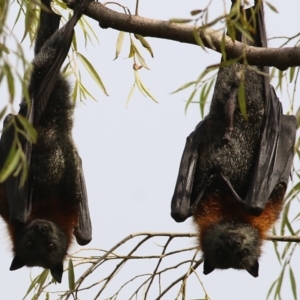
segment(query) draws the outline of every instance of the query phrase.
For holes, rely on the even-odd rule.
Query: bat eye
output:
[[[243,249],[243,250],[240,255],[242,259],[243,258],[246,257],[249,253],[248,249]]]
[[[50,254],[55,248],[54,244],[50,243],[47,245],[47,250]]]
[[[27,242],[26,245],[27,250],[28,249],[32,249],[33,247],[33,243],[31,242]]]

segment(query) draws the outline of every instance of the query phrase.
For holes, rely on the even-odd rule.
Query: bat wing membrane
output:
[[[62,65],[68,53],[72,40],[74,31],[73,29],[82,14],[81,7],[76,9],[72,17],[65,26],[64,26],[54,35],[59,26],[59,21],[60,17],[53,12],[48,14],[50,25],[43,39],[44,45],[38,44],[35,50],[37,58],[44,55],[42,48],[47,46],[47,53],[51,53],[50,48],[55,52],[49,68],[44,75],[39,87],[34,93],[30,94],[31,102],[29,108],[25,100],[21,105],[19,113],[27,118],[33,126],[37,126],[47,104],[54,87]],[[28,179],[21,185],[22,175],[20,171],[16,176],[11,175],[5,182],[6,193],[9,206],[10,218],[12,222],[25,223],[30,212],[31,196],[31,192],[28,187],[30,186]],[[0,162],[1,170],[5,163],[5,160],[8,156],[11,150],[15,136],[15,128],[11,123],[12,115],[8,115],[4,122],[4,127],[0,142],[1,153]],[[19,137],[26,160],[29,166],[31,161],[32,147],[31,143],[21,135],[19,133]],[[50,5],[50,1],[44,0],[43,3],[52,11]],[[86,203],[83,202],[83,209],[88,208]],[[85,187],[83,175],[81,175],[83,182],[84,191]],[[39,62],[45,61],[43,58]],[[86,192],[83,192],[86,198]],[[39,65],[39,70],[42,68]],[[22,127],[20,124],[17,125]]]
[[[30,194],[28,190],[28,180],[25,181],[25,183],[21,184],[22,176],[22,172],[19,172],[19,174],[14,176],[14,175],[9,176],[3,184],[5,187],[9,210],[9,217],[12,222],[19,223],[24,223],[26,220],[30,212]],[[12,149],[13,142],[15,135],[15,130],[13,127],[12,120],[13,116],[10,114],[5,118],[3,127],[4,129],[1,136],[0,145],[0,169],[5,168],[6,161],[10,156]],[[20,138],[23,150],[27,161],[30,161],[31,153],[31,145],[25,142],[23,137]]]
[[[79,202],[79,208],[78,225],[75,227],[74,231],[74,235],[76,238],[78,244],[81,245],[85,245],[89,243],[91,241],[92,237],[92,228],[90,216],[89,212],[88,201],[85,182],[84,175],[82,167],[82,165],[80,157],[79,158],[80,162],[79,181],[80,194],[81,198]]]
[[[260,214],[264,208],[272,192],[277,184],[282,184],[287,187],[293,160],[296,129],[296,118],[293,116],[287,116],[282,114],[282,109],[280,101],[277,97],[273,87],[269,86],[270,99],[265,119],[265,123],[261,138],[259,155],[258,156],[253,174],[245,201],[246,209],[249,213],[256,215]]]
[[[182,222],[192,215],[196,203],[192,205],[191,203],[191,196],[193,185],[194,179],[194,175],[197,163],[198,155],[198,149],[203,133],[205,129],[206,120],[205,119],[199,123],[195,129],[187,138],[180,164],[179,171],[175,188],[174,194],[172,198],[171,205],[171,215],[173,219],[177,222]]]
[[[221,174],[227,184],[235,197],[245,209],[249,213],[253,215],[259,215],[263,211],[270,196],[274,189],[278,184],[282,184],[286,190],[293,160],[295,136],[296,132],[296,118],[293,116],[287,116],[282,114],[282,109],[280,101],[277,97],[273,87],[270,84],[268,92],[270,99],[267,103],[264,126],[262,131],[259,151],[249,185],[247,194],[245,199],[241,199],[232,186],[228,178]]]
[[[266,108],[265,119],[261,136],[259,151],[254,168],[252,177],[248,187],[248,191],[245,199],[241,199],[232,186],[228,178],[221,174],[216,174],[221,176],[225,181],[231,190],[233,195],[249,214],[259,215],[264,208],[274,188],[279,184],[283,184],[286,189],[293,160],[296,128],[296,120],[294,116],[286,116],[282,114],[282,109],[281,104],[275,93],[274,89],[269,83],[269,78],[264,75],[265,87],[265,98]],[[197,164],[198,154],[198,149],[205,126],[205,119],[196,128],[187,139],[180,165],[179,172],[171,205],[171,215],[175,221],[181,222],[191,216],[205,191],[205,186],[202,190],[195,203],[191,203],[191,195],[193,187],[195,170]],[[258,31],[254,37],[255,45],[262,47],[267,47],[267,43],[264,26],[264,18],[263,9],[260,8],[256,15],[256,27]],[[253,13],[252,9],[246,9],[247,19],[251,19]],[[269,75],[269,67],[263,67],[263,72]],[[237,33],[236,40],[241,40],[241,34]]]

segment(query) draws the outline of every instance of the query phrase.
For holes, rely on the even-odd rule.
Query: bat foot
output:
[[[228,143],[230,143],[231,138],[232,130],[226,130],[222,138],[222,141],[227,144]]]
[[[87,6],[90,2],[94,2],[94,0],[63,0],[66,4],[69,7],[74,9],[78,4],[80,6],[80,10],[83,11],[84,11]]]

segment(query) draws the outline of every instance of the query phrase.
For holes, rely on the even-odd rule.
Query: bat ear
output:
[[[204,259],[204,263],[203,272],[206,276],[207,275],[215,270],[215,267],[210,264],[206,259]]]
[[[60,263],[59,264],[50,269],[52,277],[59,283],[61,283],[62,276],[63,272],[63,265],[64,264]]]
[[[18,256],[15,256],[12,262],[10,267],[10,271],[13,271],[21,268],[26,265],[25,264]]]
[[[258,277],[259,265],[258,261],[256,261],[252,266],[245,270],[249,271],[247,272],[250,274],[254,277]]]

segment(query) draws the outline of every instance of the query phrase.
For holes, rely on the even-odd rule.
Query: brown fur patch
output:
[[[269,199],[265,208],[260,216],[253,216],[244,211],[242,207],[232,195],[226,194],[222,197],[216,193],[205,196],[201,201],[194,215],[194,223],[197,225],[200,236],[200,246],[208,229],[215,224],[223,221],[226,222],[231,222],[248,224],[256,228],[259,233],[260,239],[264,239],[268,231],[276,221],[279,216],[283,206],[284,191],[278,195],[272,194]]]

